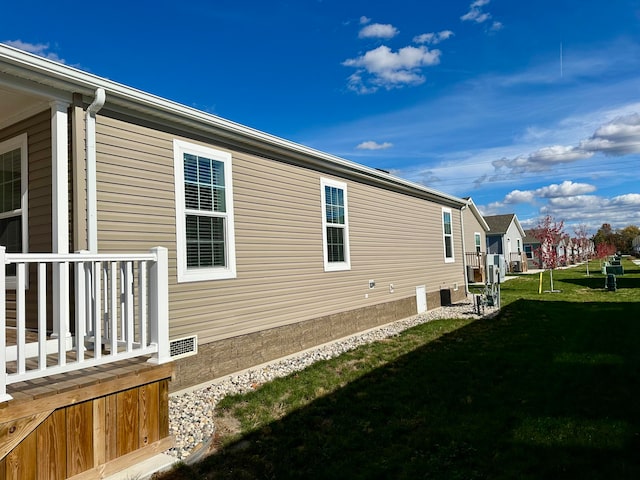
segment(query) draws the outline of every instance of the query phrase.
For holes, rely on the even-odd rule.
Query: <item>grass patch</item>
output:
[[[625,260],[625,275],[618,278],[618,292],[604,291],[604,276],[597,272],[586,278],[584,267],[554,272],[554,286],[563,292],[538,294],[538,275],[526,276],[502,284],[502,311],[496,318],[474,321],[456,319],[431,322],[406,331],[396,337],[362,347],[331,360],[320,362],[294,375],[265,384],[252,393],[224,398],[217,414],[239,421],[240,432],[222,438],[219,451],[194,466],[183,465],[162,478],[171,479],[194,478],[350,478],[536,479],[543,478],[640,478],[640,350],[640,268]]]

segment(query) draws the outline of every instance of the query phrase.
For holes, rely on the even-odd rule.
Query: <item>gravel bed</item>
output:
[[[454,318],[481,318],[474,311],[473,300],[470,296],[468,300],[449,306],[441,307],[416,316],[389,324],[296,354],[239,373],[221,378],[204,387],[184,392],[177,392],[169,397],[170,434],[175,437],[175,446],[166,452],[180,460],[184,460],[197,451],[205,450],[215,431],[214,417],[213,412],[218,402],[226,395],[251,391],[261,384],[303,369],[317,361],[332,358],[362,345],[393,336],[406,329],[435,319]],[[484,317],[493,314],[496,309],[487,307],[484,312]]]

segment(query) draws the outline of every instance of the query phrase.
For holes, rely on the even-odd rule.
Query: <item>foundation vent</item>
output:
[[[197,354],[197,334],[192,336],[176,339],[170,341],[170,356],[174,359],[185,357]]]

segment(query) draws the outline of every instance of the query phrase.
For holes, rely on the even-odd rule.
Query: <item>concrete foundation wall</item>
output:
[[[381,325],[416,315],[417,308],[415,296],[399,300],[366,307],[275,328],[199,345],[197,355],[180,359],[175,362],[175,377],[169,385],[172,392],[205,382],[332,341]],[[450,296],[452,303],[464,299],[464,287],[457,290],[447,290],[448,294],[444,294],[440,291],[427,293],[427,304],[429,309],[441,307],[441,299]]]

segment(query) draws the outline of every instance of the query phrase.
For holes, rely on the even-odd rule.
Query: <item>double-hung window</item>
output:
[[[444,254],[445,262],[448,263],[454,262],[453,236],[452,229],[452,216],[451,209],[446,208],[442,208],[443,239],[444,243]]]
[[[23,134],[0,143],[0,245],[6,247],[6,253],[28,253],[28,235],[27,230],[28,210],[27,206],[28,198],[27,187],[28,183],[27,178],[28,167],[27,154],[27,135]],[[7,284],[15,283],[15,264],[6,266]]]
[[[323,235],[324,271],[350,270],[349,242],[347,188],[346,183],[321,178],[322,219]]]
[[[179,282],[236,278],[236,273],[231,158],[229,153],[177,140],[174,140],[174,156],[176,203],[176,225],[178,278]]]
[[[481,251],[481,234],[476,232],[474,234],[475,245],[476,253],[480,253]]]

